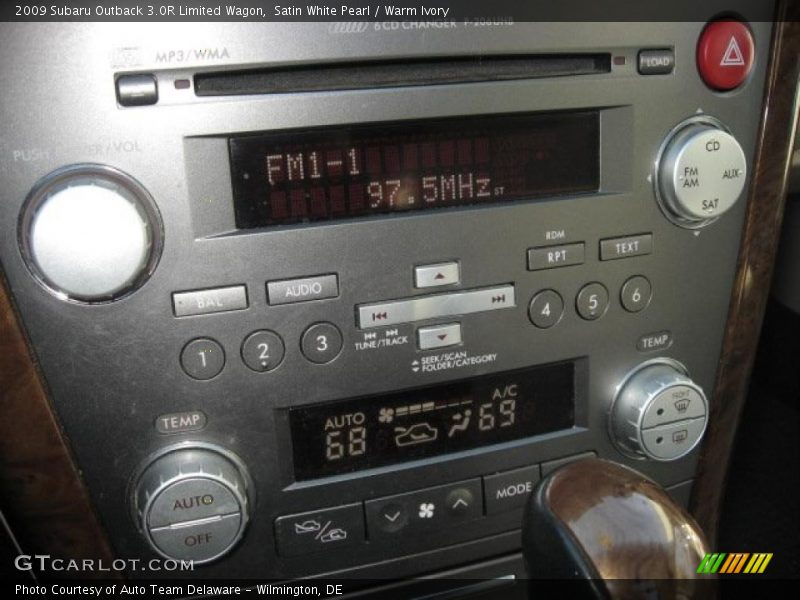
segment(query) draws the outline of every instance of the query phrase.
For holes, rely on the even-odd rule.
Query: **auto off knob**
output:
[[[197,444],[179,446],[165,450],[145,466],[134,480],[135,484],[132,500],[132,512],[139,528],[154,551],[167,558],[178,560],[192,560],[196,564],[206,563],[217,559],[228,553],[242,537],[248,522],[253,492],[246,469],[241,461],[231,453],[211,445]]]
[[[666,216],[678,225],[689,228],[698,228],[709,224],[733,207],[741,195],[744,187],[747,171],[746,159],[740,144],[719,121],[710,117],[698,116],[683,122],[672,131],[663,144],[656,162],[655,189],[656,196]]]
[[[627,375],[619,386],[610,411],[609,428],[612,440],[622,453],[632,458],[671,461],[684,457],[698,445],[706,429],[708,409],[706,397],[702,389],[690,379],[684,366],[670,359],[657,359],[641,364]]]
[[[126,295],[141,286],[154,270],[159,258],[162,241],[161,221],[153,200],[141,185],[127,174],[106,165],[82,164],[62,168],[46,176],[34,186],[25,203],[20,217],[19,236],[21,250],[30,271],[39,282],[61,299],[84,303],[108,302]]]

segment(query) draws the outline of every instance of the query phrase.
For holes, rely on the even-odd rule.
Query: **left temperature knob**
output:
[[[108,302],[126,295],[142,285],[155,268],[159,258],[162,240],[162,228],[157,208],[146,190],[136,181],[125,173],[106,165],[82,164],[60,169],[44,177],[30,192],[21,214],[19,230],[20,246],[28,267],[38,281],[61,299],[86,303]]]
[[[228,553],[242,536],[248,522],[252,490],[245,467],[238,458],[223,449],[208,445],[174,447],[168,450],[147,464],[135,479],[132,500],[133,515],[139,528],[152,548],[161,555],[176,560],[191,560],[198,564],[210,562]]]

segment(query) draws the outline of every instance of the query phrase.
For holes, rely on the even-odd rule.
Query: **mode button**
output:
[[[484,477],[486,508],[487,515],[491,515],[523,508],[530,494],[540,479],[540,471],[539,464],[510,471],[500,473]]]

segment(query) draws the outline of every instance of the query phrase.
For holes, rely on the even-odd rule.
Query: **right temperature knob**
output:
[[[733,207],[741,195],[744,187],[747,170],[746,158],[740,144],[719,121],[710,117],[698,116],[683,122],[670,133],[662,147],[657,160],[655,184],[657,198],[665,214],[678,225],[689,228],[702,227],[712,222]]]
[[[690,379],[685,368],[678,362],[664,358],[643,363],[630,372],[623,380],[617,391],[610,414],[610,434],[618,449],[626,455],[633,458],[669,461],[683,457],[696,447],[705,432],[708,412],[707,401],[703,390]]]

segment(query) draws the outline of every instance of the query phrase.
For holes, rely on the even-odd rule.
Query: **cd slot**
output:
[[[348,90],[484,82],[598,74],[609,73],[611,69],[610,53],[591,54],[527,55],[458,57],[418,60],[319,64],[237,71],[199,73],[194,76],[194,92],[199,96],[218,96],[295,93],[302,92]]]

